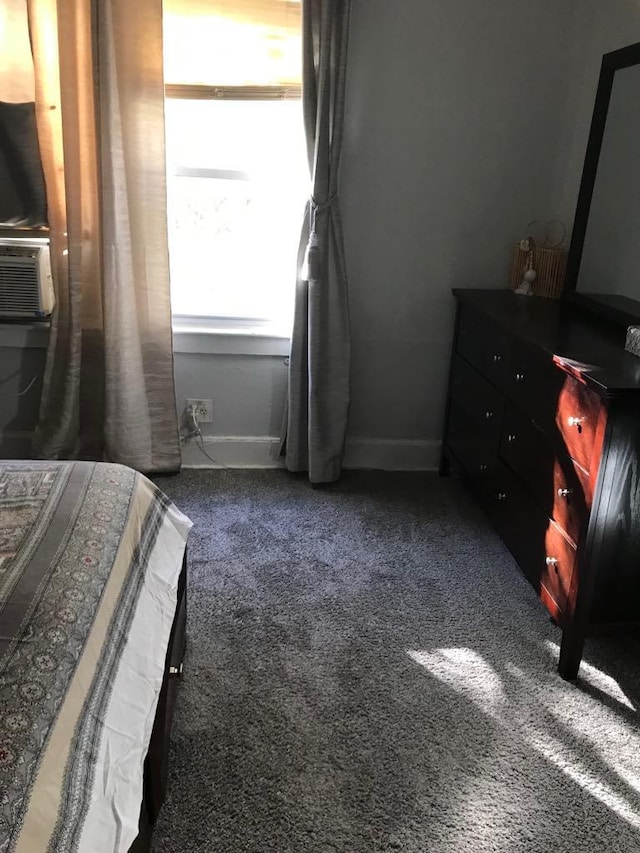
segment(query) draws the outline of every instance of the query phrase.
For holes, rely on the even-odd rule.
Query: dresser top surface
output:
[[[453,295],[462,303],[480,312],[513,336],[545,351],[552,358],[572,373],[579,374],[589,386],[602,393],[610,394],[640,391],[640,358],[624,350],[625,329],[611,327],[604,319],[600,322],[583,315],[574,307],[557,300],[517,295],[508,290],[453,289]]]

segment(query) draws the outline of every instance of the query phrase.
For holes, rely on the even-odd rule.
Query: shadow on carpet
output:
[[[634,639],[589,641],[578,683],[568,685],[556,673],[560,635],[498,538],[457,481],[426,474],[347,473],[340,484],[319,489],[283,471],[188,471],[156,481],[195,523],[189,547],[188,650],[173,727],[168,795],[154,837],[154,853],[387,853],[491,852],[639,853],[640,847],[640,733],[638,725],[640,644]]]

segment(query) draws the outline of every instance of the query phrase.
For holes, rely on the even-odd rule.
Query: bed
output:
[[[191,522],[144,476],[124,466],[104,463],[0,461],[0,853],[141,851],[148,849],[150,834],[164,795],[168,737],[176,684],[185,644],[186,588],[186,541]]]

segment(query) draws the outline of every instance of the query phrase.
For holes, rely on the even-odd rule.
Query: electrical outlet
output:
[[[196,413],[196,418],[198,423],[212,423],[212,409],[213,407],[211,399],[187,399],[186,401],[186,410],[188,411],[193,408]]]

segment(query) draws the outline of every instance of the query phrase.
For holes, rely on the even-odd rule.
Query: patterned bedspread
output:
[[[149,480],[124,466],[98,463],[16,462],[0,462],[0,852],[31,853],[127,851],[136,836],[142,793],[142,775],[163,673],[189,522]]]

